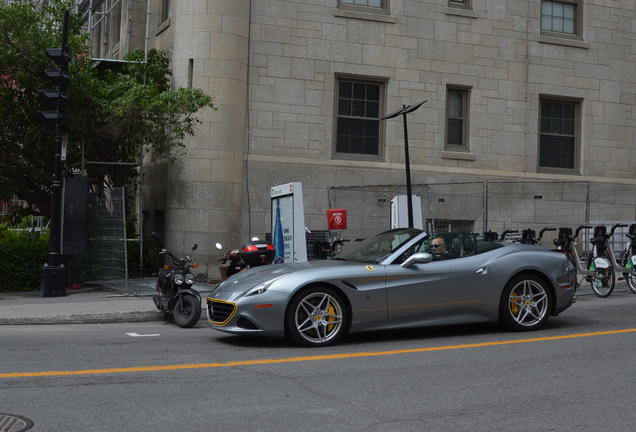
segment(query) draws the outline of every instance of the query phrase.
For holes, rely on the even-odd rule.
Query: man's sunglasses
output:
[[[434,248],[438,248],[442,246],[438,244],[437,244],[432,244],[431,247]]]

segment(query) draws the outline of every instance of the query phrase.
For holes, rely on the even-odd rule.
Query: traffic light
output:
[[[63,46],[62,48],[46,48],[46,54],[58,65],[59,69],[48,69],[44,71],[45,75],[58,85],[56,89],[48,90],[39,90],[39,96],[46,109],[41,111],[36,112],[45,126],[56,131],[62,132],[64,113],[68,100],[66,93],[69,81],[68,68],[70,57],[67,47]]]

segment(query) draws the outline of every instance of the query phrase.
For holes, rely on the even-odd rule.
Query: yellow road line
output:
[[[68,371],[14,372],[16,373],[0,373],[0,378],[9,378],[82,375],[107,374],[138,372],[169,371],[178,370],[215,368],[288,363],[311,361],[383,356],[450,350],[496,346],[525,343],[561,340],[630,333],[636,332],[636,328],[629,329],[584,333],[525,339],[487,342],[470,344],[393,350],[319,355],[313,356],[302,356],[274,359],[264,359],[233,361],[218,363],[203,363],[172,365],[146,366],[119,368],[95,369]]]

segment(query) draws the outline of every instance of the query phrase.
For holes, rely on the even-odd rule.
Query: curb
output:
[[[99,313],[49,316],[15,317],[9,318],[0,318],[0,325],[52,325],[75,324],[135,323],[141,322],[164,321],[161,311],[146,311],[144,312]],[[202,310],[199,321],[207,322],[207,312]]]
[[[0,318],[0,325],[40,325],[63,324],[84,324],[107,323],[143,322],[154,321],[162,321],[161,314],[159,311],[148,311],[146,312],[132,312],[110,313],[78,314],[68,315],[46,316],[15,317],[7,318]]]

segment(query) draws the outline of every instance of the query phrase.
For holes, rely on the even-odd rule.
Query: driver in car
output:
[[[431,240],[431,253],[434,258],[440,259],[444,259],[448,258],[447,253],[448,255],[447,247],[444,239],[440,237],[436,237]]]

